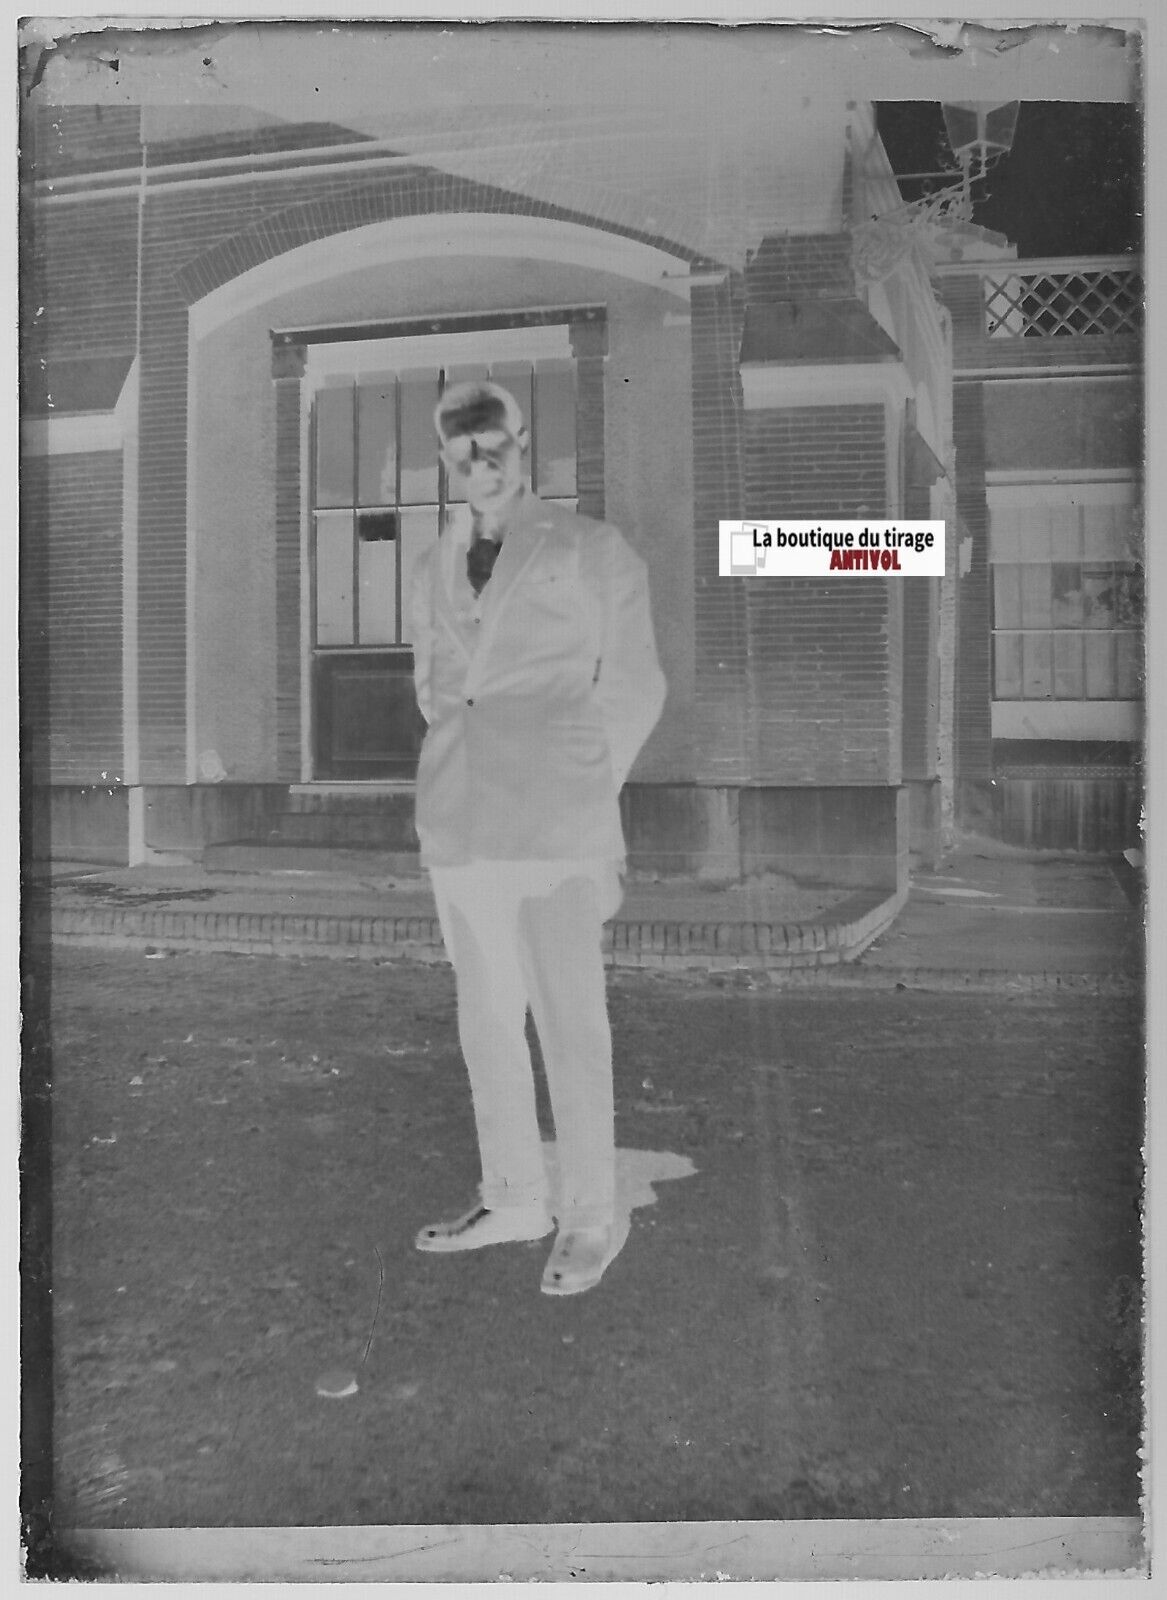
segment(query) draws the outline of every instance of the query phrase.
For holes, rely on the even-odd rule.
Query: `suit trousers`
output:
[[[481,1201],[487,1208],[547,1204],[561,1227],[605,1226],[612,1221],[614,1201],[614,1125],[611,1041],[601,943],[603,921],[614,913],[620,898],[616,869],[605,863],[479,861],[463,866],[430,868],[443,939],[455,971],[459,1038],[470,1081],[481,1162]],[[526,1030],[528,1006],[538,1032],[556,1133],[560,1183],[557,1197],[549,1193]]]

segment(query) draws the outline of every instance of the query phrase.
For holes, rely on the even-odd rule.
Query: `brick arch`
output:
[[[187,632],[189,530],[187,409],[190,349],[200,332],[246,307],[252,290],[263,300],[285,289],[298,254],[315,250],[322,279],[344,270],[364,241],[390,260],[394,252],[416,253],[419,230],[445,227],[479,250],[490,236],[513,255],[519,239],[528,254],[541,241],[548,259],[574,262],[688,295],[690,271],[709,264],[697,251],[637,228],[445,174],[401,169],[388,178],[342,177],[324,170],[240,188],[209,189],[204,197],[148,191],[142,232],[141,435],[139,505],[143,558],[138,587],[141,766],[144,782],[195,782],[192,657]],[[286,705],[280,719],[290,728],[295,709]]]
[[[175,281],[187,305],[195,305],[241,277],[307,247],[360,234],[370,237],[391,228],[406,238],[413,223],[474,217],[479,228],[490,218],[497,224],[528,222],[548,236],[559,228],[561,236],[602,241],[614,264],[606,269],[650,281],[651,263],[667,266],[708,264],[699,252],[644,230],[443,174],[430,174],[407,183],[399,174],[394,180],[308,200],[260,216],[183,264],[175,273]],[[552,258],[566,261],[579,259],[569,252]]]

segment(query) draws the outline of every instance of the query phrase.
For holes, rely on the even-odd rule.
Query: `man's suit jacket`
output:
[[[464,569],[470,534],[470,513],[462,507],[419,567],[411,605],[418,703],[428,725],[418,769],[416,823],[426,865],[457,865],[473,860],[623,860],[625,848],[618,807],[618,794],[665,701],[665,682],[656,657],[645,565],[615,528],[538,499],[528,492],[517,510],[474,618],[474,596]]]

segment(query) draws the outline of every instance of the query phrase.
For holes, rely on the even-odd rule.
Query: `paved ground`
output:
[[[977,973],[1139,975],[1144,965],[1143,929],[1134,876],[1122,861],[1088,861],[1044,853],[1028,854],[971,846],[950,855],[935,871],[915,875],[908,904],[892,926],[863,957],[864,967],[916,971]]]
[[[447,967],[397,958],[374,963],[58,945],[32,1007],[47,1014],[52,1083],[53,1393],[57,1525],[125,1527],[1009,1516],[1137,1516],[1139,1199],[1142,1086],[1138,913],[1108,867],[974,857],[946,862],[860,963],[880,984],[783,991],[748,974],[612,974],[618,1125],[631,1236],[599,1289],[574,1301],[539,1295],[544,1244],[438,1259],[410,1249],[415,1227],[467,1197],[477,1175]],[[958,993],[911,984],[912,973],[1055,972],[1123,978],[1127,987]],[[320,1399],[316,1380],[336,1364],[358,1374],[356,1395]]]

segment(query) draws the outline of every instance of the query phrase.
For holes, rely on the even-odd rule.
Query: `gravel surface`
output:
[[[58,1526],[183,1526],[1138,1514],[1139,1201],[1142,1086],[1141,1007],[1135,999],[829,991],[783,994],[625,976],[612,984],[620,1147],[687,1157],[696,1174],[656,1184],[656,1204],[636,1207],[627,1245],[595,1292],[559,1302],[537,1292],[546,1243],[440,1258],[410,1248],[415,1228],[467,1200],[476,1177],[470,1106],[455,1038],[452,974],[444,967],[59,948],[52,968],[53,1266],[56,1517]],[[359,1375],[355,1396],[320,1398],[316,1380],[338,1365]]]

